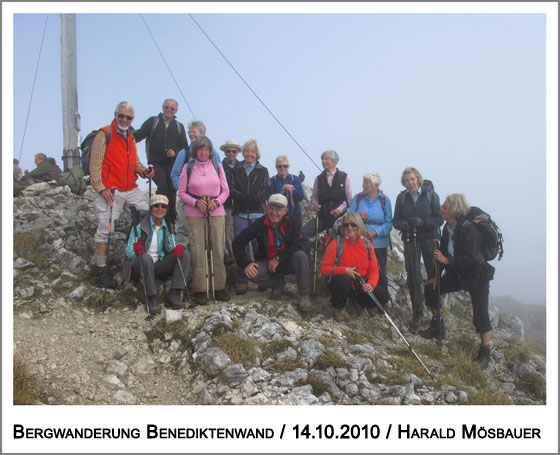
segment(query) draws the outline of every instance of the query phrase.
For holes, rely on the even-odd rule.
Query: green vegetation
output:
[[[274,340],[267,343],[262,346],[263,354],[266,358],[274,357],[278,354],[284,351],[293,345],[289,340]]]
[[[503,353],[506,359],[506,363],[509,368],[516,364],[520,364],[528,362],[529,358],[530,358],[529,351],[526,345],[522,344],[518,341],[510,338],[507,342],[507,344],[502,350]]]
[[[220,348],[229,356],[233,363],[241,363],[246,366],[251,366],[255,364],[257,359],[262,356],[262,352],[260,348],[260,343],[256,341],[241,337],[230,333],[228,333],[221,335],[213,336],[213,342],[215,346]]]
[[[316,375],[312,373],[308,375],[308,377],[306,383],[312,386],[313,394],[318,397],[325,393],[325,392],[329,392],[329,388],[327,384],[323,383],[320,378]]]
[[[165,334],[169,332],[172,336],[172,339],[182,342],[184,345],[189,346],[193,343],[191,341],[195,334],[195,330],[188,327],[187,323],[183,320],[175,321],[169,324],[166,323],[164,319],[160,319],[151,329],[145,332],[149,343],[156,339],[163,341],[165,341]]]
[[[347,364],[336,352],[328,350],[317,358],[314,368],[318,369],[323,370],[329,367],[340,368],[346,368]]]
[[[23,233],[14,234],[13,238],[14,244],[14,257],[22,257],[32,262],[40,269],[44,269],[47,265],[47,260],[45,255],[41,248],[45,241],[44,238],[44,233],[42,229],[39,229]]]
[[[518,387],[522,390],[532,395],[538,399],[546,400],[546,383],[544,379],[538,374],[534,372],[527,372],[521,376],[517,382]]]
[[[38,395],[36,389],[37,385],[35,380],[29,372],[29,366],[26,360],[25,360],[20,356],[14,353],[13,358],[13,405],[27,405],[34,404],[34,401]]]

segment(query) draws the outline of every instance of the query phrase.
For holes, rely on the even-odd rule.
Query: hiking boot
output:
[[[97,275],[95,279],[95,285],[98,287],[116,289],[118,285],[117,281],[113,278],[112,278],[108,272],[107,267],[103,267],[98,269],[99,270]]]
[[[298,310],[303,313],[307,313],[311,311],[312,310],[312,306],[308,295],[303,295],[305,296],[300,296],[298,303]]]
[[[347,312],[345,308],[341,308],[343,309],[335,309],[335,315],[334,317],[337,322],[350,322],[350,317]]]
[[[148,306],[148,313],[151,317],[152,316],[160,313],[161,309],[160,306],[157,301],[155,295],[151,295],[153,296],[147,296]]]
[[[491,346],[489,345],[480,345],[476,360],[478,362],[481,369],[486,369],[489,365],[490,360]]]
[[[419,314],[414,315],[413,319],[409,323],[408,327],[411,333],[416,333],[420,325],[423,318],[423,314],[419,313]]]
[[[166,307],[174,310],[178,310],[186,308],[186,304],[181,300],[180,295],[180,289],[171,289],[167,295],[166,304],[167,302]]]
[[[247,293],[248,291],[248,283],[239,282],[237,285],[237,287],[235,289],[236,294],[238,295],[242,295]]]
[[[445,338],[445,331],[444,318],[437,318],[432,318],[429,328],[425,330],[419,332],[420,336],[427,339],[438,338],[438,328],[439,328],[441,340]]]
[[[195,293],[194,294],[194,303],[197,305],[206,305],[208,302],[208,300],[207,296],[205,292],[197,292]]]
[[[230,301],[231,298],[229,294],[224,290],[216,290],[215,293],[215,299],[223,302]]]

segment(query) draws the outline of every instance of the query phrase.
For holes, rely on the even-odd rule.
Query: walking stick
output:
[[[112,229],[112,225],[113,203],[109,207],[109,221],[108,228],[109,226],[108,235],[107,247],[106,256],[106,264],[104,272],[104,290],[102,304],[104,307],[105,302],[107,286],[108,273],[110,258],[109,254],[110,252],[110,242]],[[113,196],[115,192],[115,188],[109,188]],[[113,202],[114,204],[114,199]]]
[[[148,202],[150,202],[152,196],[152,192],[151,188],[152,180],[151,178],[148,179],[149,189]],[[148,168],[148,172],[152,172],[150,171],[154,168],[153,167],[149,165]]]
[[[209,265],[210,272],[209,273],[209,280],[211,284],[212,293],[212,297],[215,298],[215,288],[214,275],[213,252],[211,238],[211,219],[210,214],[209,205],[211,201],[211,196],[207,195],[203,197],[205,197],[207,209],[206,210],[206,214],[208,226],[208,233],[207,231],[208,239]]]
[[[367,294],[374,302],[382,314],[384,314],[387,319],[403,340],[409,349],[416,358],[420,363],[430,377],[435,378],[434,377],[406,339],[399,330],[375,296],[371,290]],[[359,282],[362,287],[366,284],[361,276],[359,276],[358,279]]]
[[[177,260],[183,280],[185,288],[184,288],[187,295],[187,300],[190,300],[190,296],[188,291],[187,282],[184,272],[184,270],[182,267],[181,261],[179,257],[177,257]],[[169,228],[170,230],[174,248],[177,246],[176,241],[175,232],[175,228],[173,223],[169,222]]]
[[[435,260],[434,269],[435,275],[434,277],[436,281],[437,297],[437,306],[436,312],[438,320],[437,329],[437,343],[438,347],[442,347],[441,326],[441,301],[440,278],[440,268],[439,264],[437,260]],[[439,249],[438,240],[434,239],[433,242],[434,246],[434,250]]]
[[[313,293],[315,296],[316,292],[316,284],[317,268],[318,248],[319,218],[317,214],[316,219],[316,226],[315,243],[314,262],[314,266],[313,287]]]
[[[151,321],[155,316],[150,313],[148,302],[148,298],[146,290],[145,281],[145,275],[144,275],[142,259],[137,255],[138,261],[140,266],[141,278],[145,299],[148,316],[147,315],[146,320],[150,322],[150,326],[152,325]],[[133,222],[133,227],[135,238],[136,243],[139,238],[138,233],[136,227],[140,222],[140,216],[135,206],[131,206],[131,211]]]
[[[205,261],[204,263],[205,267],[206,289],[206,296],[208,299],[209,295],[209,290],[210,286],[209,279],[209,274],[208,251],[209,247],[208,245],[207,222],[207,218],[205,213],[203,213],[203,222],[204,234],[205,252],[204,257],[205,255]]]

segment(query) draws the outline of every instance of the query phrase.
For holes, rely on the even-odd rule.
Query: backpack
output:
[[[502,259],[503,253],[503,244],[504,240],[500,229],[495,222],[491,219],[490,215],[485,212],[480,208],[472,206],[466,216],[466,219],[472,222],[476,227],[481,236],[482,240],[481,251],[486,261],[490,261],[498,257],[498,261]]]
[[[84,176],[86,176],[90,174],[89,166],[91,155],[91,148],[95,137],[99,131],[103,131],[106,136],[106,146],[108,146],[111,139],[112,132],[110,126],[96,130],[91,131],[82,142],[80,146],[81,154],[81,166]]]
[[[193,167],[194,167],[194,158],[190,158],[187,163],[187,168],[186,172],[187,178],[186,192],[191,196],[196,199],[200,199],[202,197],[191,194],[188,190],[188,186]],[[220,170],[219,163],[216,161],[212,160],[212,163],[215,169],[218,176],[219,178],[220,174]]]
[[[336,237],[337,243],[336,256],[334,264],[329,277],[326,284],[330,284],[335,269],[339,264],[341,255],[343,251],[344,247],[343,236],[339,234]],[[371,244],[369,240],[365,236],[361,236],[361,238],[364,243],[364,245],[368,254],[368,261],[371,261]],[[335,238],[331,237],[326,243],[325,248]]]
[[[62,172],[56,179],[57,185],[63,186],[67,186],[70,188],[71,192],[77,195],[82,195],[86,190],[87,186],[86,182],[84,178],[85,176],[81,166],[75,165],[68,171]]]
[[[272,180],[273,188],[274,189],[276,185],[278,180],[278,177],[279,176],[275,175],[270,179]],[[291,183],[294,187],[295,185],[295,178],[293,174],[289,174],[291,178]]]

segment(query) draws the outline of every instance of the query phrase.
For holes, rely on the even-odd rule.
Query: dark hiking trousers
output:
[[[361,287],[358,283],[356,289],[353,288],[353,282],[354,280],[345,274],[332,275],[332,278],[328,288],[331,293],[331,303],[335,309],[341,309],[346,306],[347,298],[350,297],[354,298],[362,307],[371,308],[377,308],[377,306],[369,294],[362,291]],[[389,295],[387,290],[380,279],[372,293],[383,306],[389,301]]]
[[[177,210],[176,195],[177,193],[173,185],[170,174],[173,167],[156,163],[153,165],[155,173],[153,180],[157,187],[156,194],[164,195],[169,199],[168,214],[168,220],[174,224],[177,217]]]
[[[181,273],[181,269],[178,264],[178,258],[172,254],[166,255],[163,260],[158,260],[155,264],[148,253],[135,257],[132,261],[132,271],[136,277],[142,280],[140,265],[140,259],[142,262],[142,266],[144,277],[144,287],[148,296],[156,295],[155,278],[172,276],[171,285],[171,289],[185,289],[185,283],[187,279],[191,260],[189,252],[185,249],[183,254],[180,260],[183,271],[185,275],[183,280]]]
[[[433,239],[416,240],[416,249],[413,245],[412,235],[409,243],[405,238],[404,243],[405,267],[407,274],[407,285],[412,303],[413,313],[413,317],[422,315],[424,310],[422,290],[423,290],[423,276],[421,270],[421,258],[422,256],[428,279],[434,277],[433,243]]]

